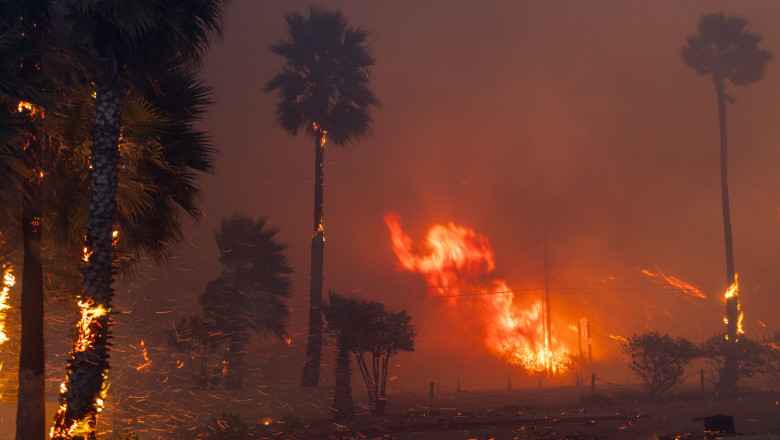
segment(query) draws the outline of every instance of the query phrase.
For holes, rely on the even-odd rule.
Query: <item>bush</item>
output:
[[[766,370],[765,350],[761,343],[748,338],[744,335],[740,335],[736,342],[730,343],[725,337],[725,333],[719,333],[706,340],[701,346],[700,350],[711,366],[713,371],[720,382],[723,376],[725,359],[725,355],[729,349],[735,350],[737,361],[737,380],[754,377],[760,374]]]
[[[777,384],[780,384],[780,331],[776,331],[772,336],[765,337],[763,341],[763,347],[765,362],[763,372]]]
[[[656,332],[646,331],[640,335],[633,334],[623,346],[623,351],[632,357],[629,366],[644,381],[650,395],[655,396],[662,395],[678,384],[682,383],[685,365],[699,355],[693,343],[682,338],[672,338],[667,334],[661,335]]]

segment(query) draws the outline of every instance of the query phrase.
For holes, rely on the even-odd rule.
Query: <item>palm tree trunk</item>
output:
[[[16,440],[42,440],[46,437],[45,400],[44,299],[41,252],[41,195],[39,171],[40,166],[31,166],[31,175],[26,184],[27,188],[23,204],[22,221],[24,258],[22,275],[21,312],[21,347],[19,356],[18,397],[17,401]],[[27,133],[29,142],[27,148],[32,158],[32,163],[40,164],[41,142],[39,138],[33,137],[32,130]]]
[[[333,413],[336,421],[342,421],[352,416],[354,411],[354,406],[351,391],[351,376],[350,353],[348,345],[345,341],[339,341],[338,345],[335,372],[335,384]]]
[[[715,74],[714,79],[717,95],[720,133],[720,149],[721,183],[723,218],[727,275],[727,286],[732,285],[735,281],[735,266],[733,248],[729,201],[727,170],[727,137],[726,114],[726,100],[724,79]],[[738,337],[737,332],[739,296],[738,292],[726,300],[726,307],[727,329],[726,335],[729,342],[727,350],[725,354],[723,375],[720,379],[720,389],[729,390],[735,389],[738,377],[737,370],[736,350],[734,346]]]
[[[318,386],[320,373],[320,363],[322,348],[322,334],[323,320],[321,312],[324,256],[323,190],[324,182],[324,172],[325,132],[317,128],[316,142],[314,192],[314,230],[311,247],[310,303],[307,346],[306,347],[306,356],[301,385],[305,386]]]
[[[94,122],[92,130],[91,172],[90,189],[91,196],[86,238],[86,249],[91,253],[85,265],[80,304],[82,311],[78,339],[71,353],[65,390],[60,397],[66,408],[61,408],[55,420],[55,433],[53,440],[77,438],[67,433],[73,425],[86,425],[85,438],[94,438],[94,419],[97,413],[97,403],[104,385],[104,377],[109,367],[108,359],[109,317],[113,295],[112,282],[112,237],[116,199],[118,147],[121,124],[121,111],[124,97],[125,85],[109,59],[100,63],[93,73],[96,90]]]
[[[22,211],[23,255],[22,286],[20,311],[21,315],[21,329],[17,401],[16,440],[43,440],[46,436],[45,391],[44,295],[41,250],[42,222],[41,179],[41,168],[43,148],[40,126],[41,120],[44,116],[42,108],[36,108],[28,113],[25,124],[25,161],[30,173],[26,181]],[[20,9],[22,31],[37,43],[41,37],[46,7],[38,2],[29,2]],[[21,73],[28,78],[35,78],[41,63],[41,57],[38,52],[22,59]]]

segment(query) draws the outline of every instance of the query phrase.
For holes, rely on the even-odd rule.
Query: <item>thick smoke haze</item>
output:
[[[505,279],[520,295],[540,295],[543,222],[546,218],[553,321],[559,336],[577,338],[569,328],[581,318],[590,319],[594,329],[594,352],[601,360],[622,360],[619,343],[608,335],[627,337],[646,328],[699,341],[724,330],[722,297],[726,284],[719,174],[717,109],[713,82],[684,65],[679,52],[687,36],[694,34],[701,14],[720,11],[748,18],[751,30],[765,37],[760,47],[780,55],[780,4],[766,1],[574,1],[540,2],[507,0],[487,2],[459,1],[332,1],[321,6],[341,10],[351,24],[370,31],[377,62],[372,86],[382,105],[374,111],[374,134],[346,149],[328,148],[325,171],[325,289],[382,301],[391,308],[407,308],[419,332],[415,353],[398,355],[395,373],[411,383],[460,378],[481,386],[500,386],[513,369],[502,365],[485,349],[477,329],[462,326],[443,300],[430,297],[423,276],[399,270],[382,215],[398,212],[411,238],[421,241],[432,224],[454,221],[487,236],[495,252],[496,270],[488,277]],[[313,190],[314,141],[305,136],[290,137],[273,119],[277,96],[262,92],[265,84],[284,62],[267,48],[285,35],[284,12],[307,10],[309,1],[243,1],[233,2],[225,26],[224,41],[213,49],[204,68],[206,81],[215,88],[215,104],[203,122],[219,148],[215,174],[204,179],[203,222],[187,224],[188,243],[172,261],[164,282],[149,284],[183,298],[176,315],[196,306],[195,298],[219,270],[213,235],[221,218],[237,211],[256,217],[267,216],[289,246],[288,255],[295,270],[292,328],[294,348],[288,355],[290,377],[299,374],[305,344]],[[745,88],[727,87],[736,102],[728,106],[729,170],[736,265],[740,280],[746,333],[755,338],[779,327],[780,285],[780,147],[780,66],[772,60],[762,81]],[[653,284],[639,270],[657,268],[701,289],[709,298],[699,299]],[[328,366],[322,377],[332,381]]]

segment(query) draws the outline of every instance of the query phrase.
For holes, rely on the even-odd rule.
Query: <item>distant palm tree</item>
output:
[[[688,37],[682,51],[683,61],[700,75],[711,75],[715,86],[718,108],[720,131],[721,188],[727,271],[727,285],[734,285],[736,281],[729,203],[727,172],[727,149],[726,102],[734,103],[734,99],[725,92],[725,79],[738,86],[746,86],[761,79],[766,66],[772,55],[769,51],[757,49],[762,37],[747,30],[748,21],[740,16],[726,16],[720,12],[701,16],[698,28],[698,34]],[[739,306],[739,295],[735,294],[727,299],[726,312],[727,326],[726,339],[735,343],[738,337]],[[719,384],[722,389],[732,389],[736,387],[738,375],[736,357],[728,354]]]
[[[204,320],[209,328],[227,345],[224,358],[226,370],[225,387],[231,389],[241,388],[243,384],[243,360],[251,332],[269,331],[281,338],[287,338],[286,325],[290,312],[286,301],[290,296],[291,281],[289,275],[293,272],[284,253],[287,245],[276,240],[279,229],[269,227],[267,217],[256,221],[244,215],[236,214],[222,220],[220,230],[215,233],[215,238],[220,251],[220,260],[224,269],[219,277],[208,284],[205,291],[199,298]]]
[[[339,295],[331,291],[329,295],[329,301],[323,305],[322,311],[327,321],[326,331],[334,337],[336,350],[335,387],[333,408],[334,418],[339,421],[344,420],[352,416],[354,412],[354,407],[351,389],[351,365],[350,355],[355,352],[367,350],[376,342],[372,340],[373,329],[381,319],[385,309],[380,303],[367,301],[357,297],[347,297]]]
[[[321,314],[324,253],[323,178],[324,157],[326,140],[340,146],[369,134],[372,121],[369,108],[378,105],[378,101],[368,86],[371,76],[370,69],[375,63],[366,30],[348,27],[345,19],[339,11],[324,11],[311,7],[308,19],[297,13],[290,13],[285,17],[289,39],[282,40],[270,47],[272,52],[285,58],[285,64],[281,72],[267,82],[266,91],[278,91],[281,100],[276,107],[277,121],[293,136],[302,128],[315,140],[314,220],[311,253],[310,302],[306,360],[302,376],[302,386],[316,386],[319,382],[322,341],[322,318]]]
[[[83,311],[91,318],[82,330],[89,337],[74,350],[68,365],[68,377],[62,397],[65,406],[57,414],[52,439],[59,440],[72,438],[74,429],[78,430],[77,436],[95,437],[94,419],[104,384],[104,376],[108,368],[108,344],[112,295],[112,248],[116,203],[118,151],[122,122],[122,111],[127,89],[131,86],[137,90],[155,90],[157,76],[172,59],[179,59],[191,65],[199,64],[211,38],[220,34],[223,8],[227,0],[196,0],[185,2],[177,0],[73,1],[54,2],[53,31],[59,36],[55,41],[65,42],[63,51],[83,63],[95,87],[94,115],[92,129],[90,190],[91,196],[85,245],[91,254],[84,268],[84,280],[81,301]]]

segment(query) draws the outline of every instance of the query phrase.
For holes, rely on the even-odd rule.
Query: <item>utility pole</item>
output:
[[[548,219],[543,219],[543,286],[545,298],[545,334],[546,360],[547,374],[549,378],[552,374],[552,362],[551,355],[552,351],[551,336],[551,324],[550,301],[549,284],[548,261],[548,251],[547,230],[547,223]]]

